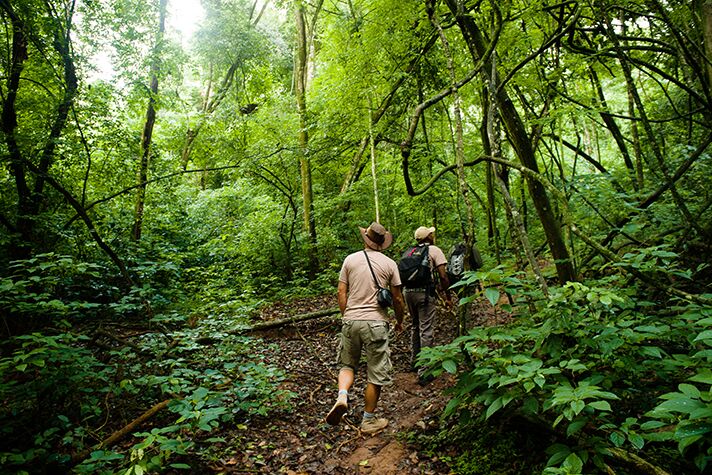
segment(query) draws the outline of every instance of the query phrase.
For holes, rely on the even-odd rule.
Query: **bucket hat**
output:
[[[368,228],[359,227],[362,238],[367,246],[372,249],[380,251],[387,249],[391,245],[393,238],[392,234],[380,224],[373,221]]]

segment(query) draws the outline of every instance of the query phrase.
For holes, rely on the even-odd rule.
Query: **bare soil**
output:
[[[266,362],[282,368],[289,376],[283,387],[296,393],[292,411],[246,422],[244,432],[232,435],[233,441],[218,462],[211,463],[211,470],[222,473],[342,474],[452,474],[446,463],[421,451],[408,435],[427,431],[433,434],[441,423],[440,416],[449,399],[443,391],[455,382],[448,374],[442,375],[422,388],[418,383],[416,374],[410,371],[410,326],[407,320],[404,325],[405,331],[393,337],[391,346],[394,369],[394,385],[383,388],[377,414],[390,420],[389,426],[382,432],[372,436],[362,435],[358,429],[363,410],[363,390],[365,386],[365,367],[358,371],[355,384],[350,393],[350,409],[340,426],[331,427],[323,420],[337,396],[336,373],[336,351],[340,320],[332,318],[304,322],[293,326],[269,331],[261,335],[265,344]],[[263,309],[262,318],[267,320],[336,306],[335,297],[328,296],[315,299],[307,299]],[[495,310],[487,303],[474,303],[470,320],[472,325],[497,324],[509,318],[504,312]],[[439,308],[436,332],[437,344],[449,343],[457,334],[457,322],[454,314]]]

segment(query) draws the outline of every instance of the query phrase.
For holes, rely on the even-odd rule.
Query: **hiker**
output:
[[[450,283],[446,272],[447,260],[442,250],[435,245],[435,227],[429,227],[421,226],[416,229],[414,235],[418,245],[406,251],[399,265],[405,288],[405,299],[412,322],[411,335],[411,368],[416,371],[415,363],[422,348],[433,346],[434,338],[433,332],[436,318],[436,304],[438,292],[442,295],[448,307],[453,305],[449,289]],[[427,254],[424,277],[417,280],[411,280],[403,275],[403,265],[407,257],[419,253]],[[424,376],[425,368],[417,368],[419,385],[425,385],[433,378]]]
[[[380,287],[390,290],[396,320],[395,331],[401,333],[405,305],[401,290],[401,283],[396,262],[381,253],[392,243],[393,235],[381,225],[374,222],[367,229],[359,228],[365,245],[363,250],[351,254],[345,258],[340,273],[338,287],[338,301],[343,320],[338,353],[339,372],[338,377],[338,396],[336,402],[326,417],[326,422],[336,426],[348,409],[348,392],[354,381],[362,350],[365,354],[367,365],[367,384],[364,395],[364,411],[360,429],[363,434],[371,434],[380,431],[388,425],[388,420],[375,415],[382,386],[392,384],[390,372],[392,367],[389,346],[389,314],[376,298]]]

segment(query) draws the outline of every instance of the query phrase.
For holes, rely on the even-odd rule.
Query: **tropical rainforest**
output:
[[[712,462],[712,1],[701,0],[0,0],[2,38],[0,49],[0,471],[7,473],[406,473],[705,474]],[[342,259],[363,247],[358,228],[380,221],[395,237],[386,253],[395,260],[411,244],[417,226],[434,226],[441,249],[465,243],[468,270],[452,288],[459,302],[452,315],[440,309],[452,332],[418,359],[436,380],[427,393],[439,401],[426,420],[388,432],[389,442],[405,448],[405,459],[388,471],[376,469],[366,456],[350,467],[318,460],[368,449],[352,427],[330,428],[322,420],[336,393],[334,351],[340,321],[334,298]],[[395,403],[383,411],[396,420],[406,410]],[[190,33],[175,26],[190,21]]]

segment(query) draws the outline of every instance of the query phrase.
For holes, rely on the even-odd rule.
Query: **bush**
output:
[[[675,306],[660,306],[658,313],[653,313],[654,304],[640,299],[636,289],[621,290],[615,278],[590,284],[572,283],[553,289],[544,306],[531,315],[524,308],[514,323],[506,327],[476,328],[448,345],[427,349],[421,354],[420,363],[428,366],[433,374],[447,371],[458,376],[445,416],[472,412],[472,408],[484,405],[484,411],[471,415],[486,420],[498,413],[521,414],[556,432],[563,443],[551,447],[548,473],[578,473],[591,463],[604,471],[611,458],[622,451],[637,453],[652,443],[677,442],[681,459],[693,459],[699,470],[704,470],[712,455],[712,414],[711,395],[712,375],[708,368],[712,358],[712,331],[707,329],[712,321],[712,307],[682,302]]]

